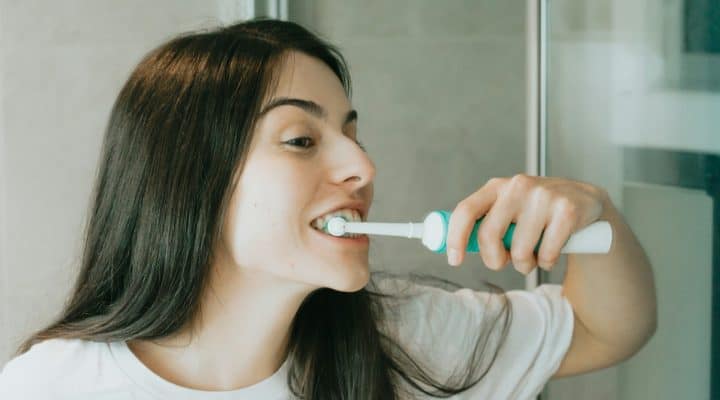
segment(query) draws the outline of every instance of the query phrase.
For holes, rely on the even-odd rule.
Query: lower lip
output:
[[[360,235],[356,237],[338,237],[318,231],[318,230],[311,227],[310,229],[314,232],[319,236],[326,239],[331,242],[343,245],[347,245],[366,246],[369,244],[369,237],[366,235]]]

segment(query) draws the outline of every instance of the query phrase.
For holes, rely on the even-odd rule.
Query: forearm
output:
[[[606,220],[611,224],[613,231],[613,242],[609,253],[604,255],[584,255],[574,254],[568,255],[568,269],[563,285],[565,295],[573,306],[576,316],[592,335],[597,340],[618,351],[618,357],[625,358],[636,352],[649,338],[654,332],[657,324],[656,298],[653,274],[650,263],[644,251],[622,216],[609,199],[604,202],[604,210],[600,220]]]

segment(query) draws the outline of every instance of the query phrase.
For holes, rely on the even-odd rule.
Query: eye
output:
[[[314,140],[310,137],[298,137],[284,142],[284,143],[295,147],[306,148],[304,149],[310,148],[314,144]],[[355,143],[365,152],[367,152],[366,147],[358,140],[354,138]]]
[[[296,147],[307,148],[309,148],[314,142],[314,140],[310,137],[305,136],[307,137],[297,137],[283,143]]]

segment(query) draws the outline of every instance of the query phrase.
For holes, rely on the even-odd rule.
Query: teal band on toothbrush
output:
[[[433,212],[442,217],[443,227],[442,241],[437,249],[430,249],[437,253],[445,253],[447,249],[447,245],[446,240],[449,227],[451,212],[446,210],[437,210]],[[466,252],[471,253],[478,253],[480,252],[477,234],[483,217],[476,221],[472,229],[466,249]],[[502,239],[505,250],[510,250],[516,224],[515,223],[511,223]],[[542,241],[542,234],[540,239],[533,252],[538,252]]]

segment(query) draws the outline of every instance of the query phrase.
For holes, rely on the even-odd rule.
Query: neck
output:
[[[313,289],[305,285],[280,279],[266,273],[240,269],[228,262],[212,265],[209,285],[202,298],[200,311],[194,322],[173,336],[152,341],[134,341],[128,344],[139,359],[158,375],[178,385],[201,390],[233,390],[253,385],[268,377],[278,370],[286,358],[292,321],[302,302]]]

